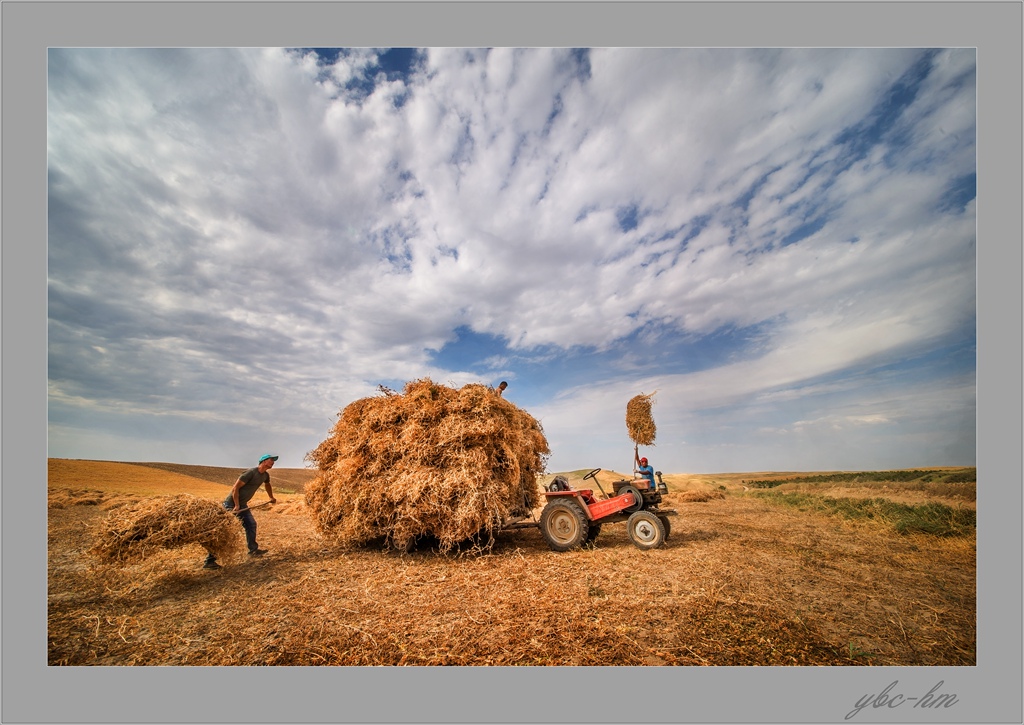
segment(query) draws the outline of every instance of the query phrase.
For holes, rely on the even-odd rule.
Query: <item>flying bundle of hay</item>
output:
[[[402,394],[381,387],[383,395],[357,400],[342,410],[330,436],[306,456],[319,470],[314,480],[305,486],[305,499],[316,530],[350,546],[382,538],[396,548],[405,549],[421,537],[434,537],[443,553],[473,536],[492,535],[510,518],[525,514],[541,503],[536,478],[543,470],[549,447],[538,421],[488,387],[473,383],[456,390],[425,378],[407,383]]]
[[[220,504],[186,494],[146,499],[120,508],[110,514],[101,522],[92,551],[96,556],[109,561],[125,561],[142,558],[159,549],[174,549],[196,543],[220,559],[231,559],[241,551],[241,528],[235,518],[227,514]]]
[[[648,446],[653,445],[656,437],[656,428],[652,413],[653,399],[654,393],[647,395],[641,394],[633,397],[627,404],[626,411],[626,425],[631,440],[640,445]]]

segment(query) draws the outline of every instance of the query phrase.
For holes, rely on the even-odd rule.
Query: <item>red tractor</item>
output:
[[[564,476],[556,476],[544,492],[547,502],[540,516],[539,525],[541,532],[551,549],[562,552],[588,544],[595,540],[604,524],[626,521],[628,538],[639,548],[646,550],[658,548],[664,544],[670,532],[669,516],[677,515],[677,511],[660,508],[663,493],[667,493],[667,487],[661,479],[661,471],[657,472],[658,484],[652,487],[648,481],[619,480],[613,483],[614,494],[608,497],[595,476],[603,469],[592,469],[582,480],[594,479],[604,498],[598,501],[591,489],[573,489]]]

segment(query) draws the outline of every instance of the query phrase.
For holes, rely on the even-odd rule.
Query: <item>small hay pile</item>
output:
[[[98,506],[104,501],[105,496],[102,492],[87,490],[57,490],[48,493],[48,508],[56,508],[60,509],[71,506]]]
[[[197,543],[219,559],[232,559],[242,550],[239,522],[217,503],[187,494],[146,499],[132,505],[122,506],[108,515],[100,524],[91,552],[103,560],[122,562],[146,557],[158,549],[174,549]]]
[[[538,420],[482,384],[470,384],[456,389],[424,379],[408,382],[401,394],[381,386],[382,395],[354,401],[341,412],[330,436],[306,457],[319,469],[315,479],[305,486],[305,500],[316,530],[350,546],[382,539],[399,550],[409,547],[420,537],[435,537],[442,552],[448,552],[461,542],[484,535],[493,543],[493,535],[509,518],[526,514],[541,503],[536,476],[543,472],[549,446]]]
[[[640,445],[650,446],[654,444],[656,436],[656,428],[652,413],[653,399],[654,393],[647,395],[641,394],[633,397],[627,404],[626,411],[626,425],[631,440]]]
[[[102,509],[108,510],[137,501],[139,497],[129,494],[119,494],[87,489],[62,489],[48,492],[48,508],[61,509],[73,506],[97,506]]]
[[[720,491],[685,491],[675,495],[675,500],[682,502],[705,502],[713,500],[725,500],[725,495]]]
[[[295,500],[280,502],[272,506],[268,510],[270,513],[278,515],[285,514],[290,515],[306,513],[306,506],[304,500]]]

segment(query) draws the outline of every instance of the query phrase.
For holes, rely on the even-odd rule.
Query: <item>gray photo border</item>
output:
[[[941,711],[866,709],[849,722],[1022,722],[1021,531],[1021,311],[1021,137],[1022,5],[1018,2],[385,2],[8,2],[2,4],[2,446],[2,721],[6,723],[235,722],[524,722],[842,722],[857,700],[897,680],[900,690],[924,693],[941,681],[943,692],[957,694],[957,705]],[[48,668],[46,640],[46,47],[169,46],[460,46],[973,47],[978,49],[978,509],[978,665],[958,668],[340,668]]]

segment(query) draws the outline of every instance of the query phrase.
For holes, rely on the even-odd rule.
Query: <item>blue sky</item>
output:
[[[866,469],[975,464],[976,58],[974,49],[251,49],[51,49],[48,66],[48,446],[49,456],[245,466],[267,449],[281,454],[280,466],[300,466],[349,402],[424,376],[449,384],[510,382],[507,397],[541,420],[552,449],[548,470],[631,467],[632,449],[623,420],[631,396],[654,391],[658,441],[644,453],[664,472]]]

